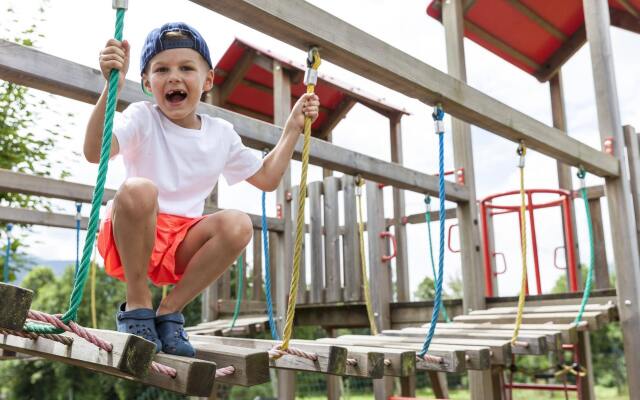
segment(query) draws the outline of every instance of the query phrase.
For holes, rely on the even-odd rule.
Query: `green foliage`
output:
[[[418,286],[417,290],[414,293],[416,300],[430,300],[435,297],[435,293],[434,280],[430,277],[426,276],[423,280]]]

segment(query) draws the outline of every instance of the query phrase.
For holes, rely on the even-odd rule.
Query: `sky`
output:
[[[38,50],[98,69],[98,53],[108,38],[113,35],[115,14],[110,1],[50,0],[45,3],[44,21],[36,22],[40,0],[0,0],[0,31],[5,38],[35,22],[42,37],[34,44]],[[443,28],[440,23],[426,15],[427,1],[407,0],[400,2],[392,0],[316,0],[311,3],[442,71],[447,71]],[[125,19],[124,35],[132,44],[131,63],[127,79],[139,80],[138,62],[142,43],[148,31],[170,21],[185,21],[198,29],[207,40],[214,65],[235,37],[243,38],[291,59],[303,62],[306,54],[283,43],[187,1],[179,0],[131,0]],[[551,125],[549,87],[472,42],[465,39],[467,74],[469,85],[542,122]],[[322,72],[407,109],[410,114],[402,119],[404,166],[426,173],[437,171],[437,137],[432,133],[431,108],[420,102],[388,89],[325,61],[321,66]],[[569,135],[595,148],[600,148],[592,73],[588,46],[583,46],[563,68],[564,87]],[[472,126],[472,136],[478,200],[493,193],[518,189],[516,144]],[[62,121],[51,115],[39,121],[37,129],[42,132],[61,122],[71,139],[59,144],[52,157],[62,161],[71,174],[68,181],[95,184],[96,168],[85,161],[80,154],[86,124],[92,105],[33,91],[47,100],[56,109],[75,115]],[[390,162],[389,120],[358,104],[334,130],[333,141],[337,145]],[[612,28],[613,51],[622,123],[640,127],[640,109],[637,98],[640,88],[637,68],[640,64],[639,39],[636,34]],[[496,217],[496,251],[505,253],[508,269],[499,279],[500,295],[516,295],[521,265],[517,219],[513,216]],[[548,210],[535,215],[544,291],[549,291],[562,271],[553,268],[553,249],[562,245],[560,211]],[[55,228],[33,227],[28,236],[29,252],[38,258],[75,260],[75,231]],[[432,275],[428,261],[427,233],[425,224],[408,225],[410,282],[412,294],[423,277]],[[260,214],[260,192],[244,182],[229,188],[223,178],[220,182],[220,207],[231,207],[256,214]],[[557,188],[555,160],[531,151],[526,154],[526,187]],[[576,202],[576,215],[582,263],[588,260],[588,239],[583,206]],[[124,169],[120,159],[110,162],[107,188],[117,188],[124,178]],[[457,254],[446,252],[445,283],[460,275],[460,260]],[[406,193],[407,214],[424,212],[423,195]],[[454,168],[450,136],[445,138],[445,170]],[[56,202],[62,212],[74,214],[76,209],[71,202]],[[388,218],[392,215],[390,189],[385,189],[385,211]],[[275,195],[269,194],[267,204],[268,214],[275,217]],[[322,179],[321,168],[310,169],[309,181]],[[297,184],[299,178],[299,163],[294,162],[291,181]],[[587,185],[600,184],[600,178],[587,176]],[[608,257],[611,261],[610,238],[607,234]],[[431,227],[435,240],[437,233],[437,222]],[[533,265],[533,255],[529,251],[528,264]],[[3,13],[6,8],[13,8],[15,13]],[[515,197],[508,200],[509,204],[518,204]],[[87,215],[90,207],[86,204],[82,213]],[[454,230],[453,247],[458,242]]]

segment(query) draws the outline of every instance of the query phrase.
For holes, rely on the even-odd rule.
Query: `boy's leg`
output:
[[[184,275],[174,288],[163,300],[157,311],[157,315],[169,314],[181,310],[203,290],[219,277],[232,263],[251,240],[253,229],[250,218],[242,212],[233,210],[224,210],[211,215],[203,219],[191,228],[177,250],[176,255],[176,272],[184,271]]]
[[[158,213],[157,188],[150,180],[142,178],[130,178],[125,181],[118,191],[114,199],[112,214],[112,226],[115,241],[121,261],[124,267],[127,286],[126,310],[133,310],[141,308],[152,309],[151,293],[147,283],[147,270],[155,239],[156,222]]]

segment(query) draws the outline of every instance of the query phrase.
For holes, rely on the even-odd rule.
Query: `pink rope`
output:
[[[73,321],[70,322],[68,327],[60,318],[60,315],[52,315],[42,312],[34,310],[29,310],[28,315],[29,319],[50,324],[59,329],[69,332],[71,332],[93,344],[103,350],[111,352],[113,348],[112,344],[102,339],[91,333]]]
[[[152,361],[150,368],[152,371],[175,378],[177,375],[177,371],[173,368],[154,361]]]
[[[384,364],[385,366],[390,367],[392,364],[391,360],[387,359],[384,359]]]
[[[426,354],[422,357],[416,355],[416,359],[418,360],[422,360],[430,363],[434,363],[439,364],[443,362],[443,358],[438,356],[428,355],[430,354]]]
[[[215,378],[219,378],[224,377],[231,375],[235,372],[235,368],[232,366],[228,366],[222,368],[216,369]]]
[[[29,339],[36,341],[40,337],[41,337],[61,343],[67,346],[73,345],[73,338],[67,336],[55,334],[44,334],[22,331],[16,331],[0,328],[0,333],[7,335],[12,335]]]
[[[357,359],[349,358],[346,359],[346,364],[350,366],[354,367],[358,365],[358,363]]]

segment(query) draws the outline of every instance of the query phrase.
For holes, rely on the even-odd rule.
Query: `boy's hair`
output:
[[[178,22],[179,23],[169,23],[165,24],[160,28],[152,30],[148,35],[146,39],[142,50],[140,68],[141,74],[144,74],[150,60],[157,54],[165,50],[176,48],[190,48],[198,52],[207,63],[209,68],[213,69],[208,47],[204,39],[197,30],[186,24]]]

